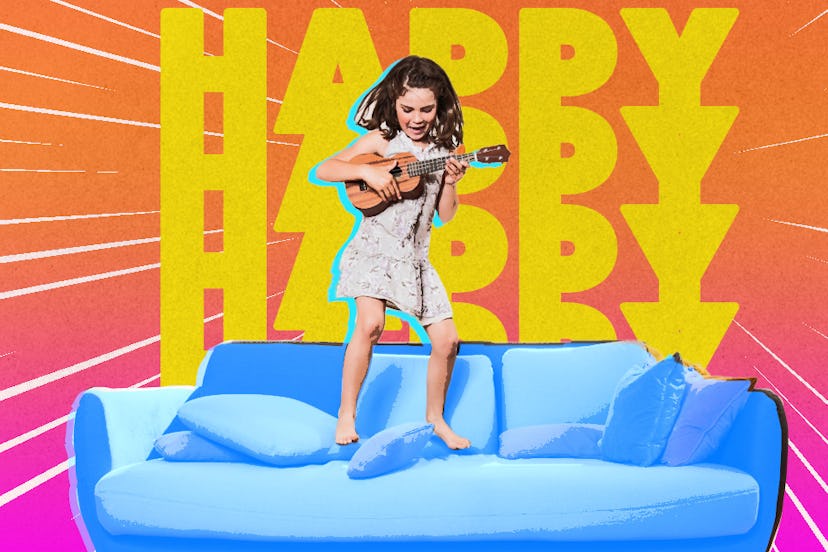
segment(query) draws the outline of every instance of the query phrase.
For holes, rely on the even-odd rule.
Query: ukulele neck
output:
[[[408,174],[411,176],[420,176],[444,169],[447,161],[450,157],[454,157],[461,161],[475,161],[477,152],[477,151],[468,153],[451,156],[447,156],[415,162],[408,164]]]

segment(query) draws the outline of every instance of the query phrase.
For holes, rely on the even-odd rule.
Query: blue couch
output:
[[[446,400],[446,417],[457,432],[473,441],[470,451],[450,452],[434,438],[411,467],[370,479],[349,479],[346,459],[297,467],[275,467],[254,462],[170,462],[152,450],[157,437],[183,428],[176,412],[187,401],[218,394],[261,394],[293,397],[335,416],[338,407],[343,344],[228,342],[211,349],[200,366],[196,387],[173,386],[150,389],[90,389],[77,398],[67,440],[68,451],[76,457],[70,494],[80,529],[91,551],[200,551],[331,550],[440,550],[669,551],[759,551],[769,549],[781,514],[787,451],[786,423],[779,399],[766,390],[752,390],[722,444],[703,464],[637,466],[594,458],[504,458],[498,455],[500,433],[513,428],[561,422],[605,424],[616,385],[632,366],[656,362],[642,345],[632,342],[551,345],[463,343]],[[427,344],[379,344],[358,402],[357,427],[362,443],[381,429],[424,418]]]

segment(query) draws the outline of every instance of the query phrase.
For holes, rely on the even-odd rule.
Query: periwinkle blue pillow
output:
[[[335,443],[336,418],[306,403],[288,397],[253,394],[218,394],[190,400],[179,409],[178,415],[184,425],[201,436],[266,463],[278,466],[293,466],[325,463],[331,460],[347,458],[355,447],[341,447]]]
[[[654,365],[633,367],[620,380],[611,403],[603,436],[599,443],[603,458],[612,461],[645,466],[654,464],[661,456],[682,404],[685,392],[685,368],[677,354]]]
[[[348,476],[353,479],[361,479],[374,477],[408,467],[417,461],[426,445],[433,434],[433,425],[421,422],[412,422],[397,425],[378,432],[363,443],[350,460],[347,470]]]
[[[164,459],[171,461],[198,462],[253,462],[252,458],[207,439],[191,431],[179,431],[163,435],[155,441],[154,448]]]
[[[747,402],[752,380],[733,380],[706,378],[694,370],[690,369],[686,373],[687,391],[685,399],[667,443],[662,459],[663,463],[673,466],[692,464],[704,461],[716,450],[724,439],[738,414]]]
[[[604,426],[597,424],[568,423],[544,424],[514,428],[504,431],[500,436],[499,456],[510,459],[544,457],[589,458],[598,458],[602,456],[598,444],[603,434]]]

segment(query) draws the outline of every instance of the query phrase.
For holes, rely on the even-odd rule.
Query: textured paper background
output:
[[[90,386],[154,386],[159,384],[159,247],[160,235],[159,120],[160,9],[196,5],[187,1],[34,0],[30,2],[4,1],[0,7],[0,414],[0,538],[4,550],[83,550],[69,506],[65,428],[73,398]],[[757,377],[757,387],[771,389],[783,399],[788,417],[790,448],[784,511],[774,549],[785,552],[826,549],[828,472],[824,354],[828,349],[828,235],[826,176],[828,172],[828,65],[824,62],[828,15],[821,1],[783,2],[729,2],[741,12],[702,85],[701,104],[738,106],[740,112],[701,183],[701,203],[738,204],[739,211],[701,282],[701,301],[739,303],[739,309],[708,366],[713,374]],[[464,7],[483,11],[503,29],[509,48],[505,73],[488,91],[462,98],[463,104],[488,112],[500,123],[516,157],[494,184],[461,200],[489,212],[501,225],[509,243],[504,269],[479,290],[454,293],[453,299],[493,312],[509,341],[537,340],[520,321],[520,235],[518,17],[520,7],[560,7],[547,3],[325,1],[248,3],[205,0],[205,51],[220,52],[222,25],[218,17],[226,7],[265,7],[268,11],[268,128],[273,130],[313,9],[362,8],[382,68],[408,53],[409,11],[412,7]],[[607,183],[565,202],[589,206],[610,221],[618,240],[618,257],[611,275],[593,289],[563,297],[596,308],[610,320],[619,339],[635,335],[620,309],[621,303],[658,300],[658,282],[619,209],[621,205],[657,202],[658,185],[619,111],[622,106],[657,104],[658,88],[619,14],[621,7],[661,7],[649,2],[573,2],[566,6],[590,10],[609,24],[618,42],[618,60],[612,78],[596,92],[570,101],[599,113],[610,123],[618,141],[618,161]],[[268,240],[268,339],[303,339],[305,330],[294,323],[273,328],[303,242],[301,233],[269,231]],[[303,137],[272,134],[268,134],[268,226],[273,229]],[[209,297],[204,319],[207,346],[220,340],[222,320],[214,297]],[[719,2],[669,2],[671,19],[681,28],[693,7],[723,7]],[[407,325],[387,330],[385,340],[409,340]],[[463,246],[455,244],[452,254],[462,266]],[[221,227],[215,217],[206,221],[206,231]],[[345,113],[329,125],[345,128]],[[211,232],[206,241],[220,239],[220,232]],[[331,82],[348,77],[334,73]],[[544,296],[529,298],[543,305]]]

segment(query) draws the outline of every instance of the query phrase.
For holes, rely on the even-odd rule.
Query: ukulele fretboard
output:
[[[451,156],[437,158],[409,163],[407,166],[409,176],[419,176],[438,171],[444,168],[447,161]],[[454,155],[459,160],[464,160],[471,161],[475,160],[476,152]]]

